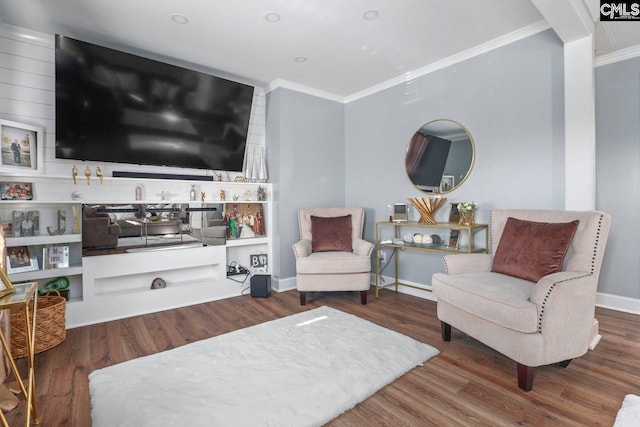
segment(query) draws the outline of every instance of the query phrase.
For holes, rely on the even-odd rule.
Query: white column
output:
[[[595,208],[595,99],[594,76],[594,59],[593,40],[592,36],[588,36],[564,44],[565,91],[565,209],[570,210],[590,210]]]

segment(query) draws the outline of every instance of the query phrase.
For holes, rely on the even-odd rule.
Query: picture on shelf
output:
[[[43,248],[43,261],[45,269],[68,268],[69,266],[69,245],[60,245],[58,246],[52,246]]]
[[[7,269],[8,273],[16,273],[34,271],[39,269],[37,257],[30,253],[28,246],[20,246],[18,247],[11,247],[7,249]]]
[[[28,182],[0,182],[0,198],[3,200],[33,200],[33,184]]]
[[[458,248],[459,232],[459,230],[451,230],[450,233],[449,241],[448,245],[449,247]]]
[[[44,146],[43,141],[43,129],[39,127],[0,119],[0,149],[1,147],[0,161],[3,171],[19,173],[21,174],[28,173],[32,174],[41,172],[42,168],[42,157],[39,152],[39,148]]]
[[[263,204],[259,203],[235,203],[226,205],[225,217],[224,215],[227,234],[227,239],[250,238],[266,236],[264,209]]]
[[[452,223],[458,224],[460,219],[460,213],[458,209],[458,203],[451,203],[451,209],[449,218],[449,222]]]

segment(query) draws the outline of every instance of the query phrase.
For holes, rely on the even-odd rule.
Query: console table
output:
[[[396,255],[394,260],[395,268],[395,281],[391,283],[382,285],[380,278],[380,261],[376,261],[376,271],[375,292],[377,297],[380,289],[391,286],[395,286],[395,291],[401,285],[430,292],[431,289],[400,282],[398,278],[399,272],[399,250],[410,250],[450,254],[473,253],[488,253],[489,241],[488,224],[474,224],[468,225],[452,223],[425,224],[416,222],[401,223],[384,221],[376,223],[375,235],[376,249],[376,258],[379,258],[380,248],[393,248]],[[457,233],[466,232],[467,238],[467,246],[456,244],[451,246],[449,240],[438,243],[426,244],[399,242],[403,234],[420,232],[426,234],[428,229],[453,232]],[[474,247],[474,237],[477,232],[484,232],[484,247]]]

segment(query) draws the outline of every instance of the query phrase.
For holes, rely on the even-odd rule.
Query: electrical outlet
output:
[[[379,250],[378,253],[378,258],[381,262],[385,263],[386,261],[386,252],[382,250]]]

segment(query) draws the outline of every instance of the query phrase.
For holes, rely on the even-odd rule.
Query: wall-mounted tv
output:
[[[231,171],[242,171],[254,87],[203,73],[88,43],[56,34],[55,43],[56,93],[56,158]]]

